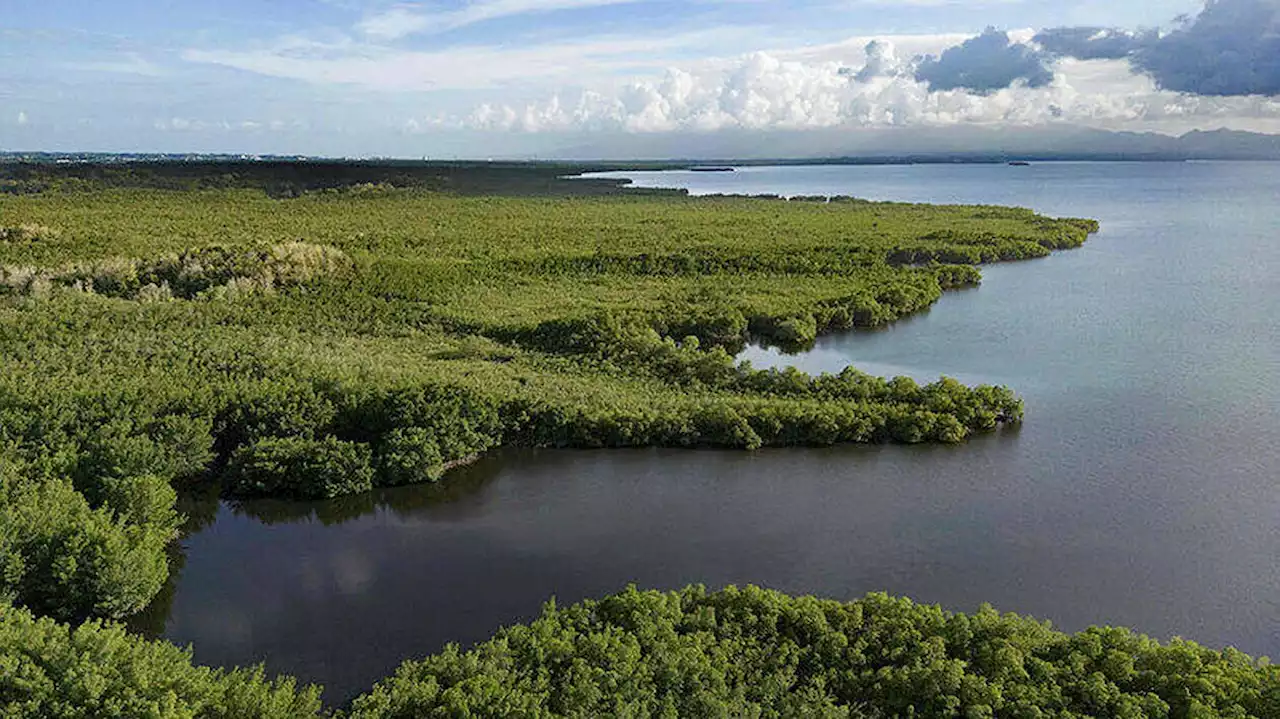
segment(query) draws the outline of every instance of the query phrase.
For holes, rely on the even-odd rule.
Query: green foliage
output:
[[[450,185],[467,173],[385,169],[380,179],[364,166],[286,168],[237,167],[219,175],[211,164],[198,172],[188,167],[6,170],[59,191],[0,196],[0,215],[7,230],[0,253],[0,453],[22,468],[4,496],[4,592],[23,605],[60,617],[121,616],[140,607],[163,579],[163,546],[177,526],[169,483],[221,483],[228,494],[326,498],[410,482],[437,481],[446,470],[497,446],[581,447],[702,446],[745,448],[854,442],[955,442],[1022,418],[1022,402],[1007,388],[881,380],[853,371],[818,377],[739,366],[733,356],[749,340],[801,350],[824,332],[881,325],[932,305],[947,288],[977,284],[977,268],[933,261],[954,254],[961,262],[1028,256],[1079,244],[1094,227],[1085,221],[1048,219],[1020,209],[640,195],[566,198],[463,197],[402,188]],[[540,167],[524,178],[530,195],[553,195],[554,174]],[[468,176],[471,189],[514,177],[512,168],[489,167]],[[257,189],[265,177],[292,200],[276,200]],[[901,248],[926,249],[930,258],[897,256]],[[169,189],[102,189],[122,182]],[[117,569],[130,561],[140,568],[133,577]]]
[[[632,588],[615,596],[563,608],[549,603],[538,621],[502,630],[496,637],[466,653],[455,646],[425,660],[410,662],[353,704],[351,719],[406,719],[431,716],[526,717],[1045,717],[1269,718],[1280,715],[1280,669],[1232,650],[1217,652],[1180,640],[1165,645],[1123,629],[1095,628],[1073,635],[1053,631],[1048,625],[985,608],[969,616],[878,594],[847,603],[786,595],[750,587],[711,593],[693,586],[679,593],[642,592]]]
[[[443,476],[447,467],[434,433],[419,427],[393,429],[384,439],[378,457],[380,477],[384,485],[393,486],[416,484],[439,481]]]
[[[738,365],[732,357],[748,340],[801,350],[825,332],[881,325],[929,307],[946,290],[980,283],[979,263],[1032,258],[1081,245],[1098,224],[997,207],[925,207],[836,198],[618,196],[616,182],[563,182],[564,167],[252,163],[137,166],[6,166],[1,171],[0,280],[0,691],[0,717],[298,717],[321,713],[317,690],[264,679],[261,668],[225,673],[191,665],[189,653],[90,619],[73,629],[27,611],[69,621],[134,614],[154,596],[167,577],[165,549],[180,525],[172,483],[222,479],[231,494],[334,498],[380,486],[438,480],[447,469],[498,445],[573,447],[825,445],[844,442],[954,442],[1023,418],[1023,403],[1007,388],[872,377],[852,369],[818,376]],[[1181,640],[1164,645],[1121,629],[1093,629],[1073,635],[989,609],[965,616],[878,595],[847,604],[744,588],[713,593],[695,587],[679,593],[628,592],[544,614],[467,652],[456,648],[405,666],[351,707],[357,719],[430,716],[1213,717],[1280,717],[1280,671],[1232,650],[1215,652]],[[491,197],[495,188],[539,199]]]
[[[317,440],[300,437],[265,438],[240,448],[232,455],[225,476],[231,490],[240,496],[285,496],[320,499],[367,491],[373,488],[373,473],[369,448],[359,443],[344,442],[332,437]]]
[[[617,595],[562,608],[551,602],[535,622],[507,628],[468,652],[451,645],[437,655],[408,663],[351,704],[350,719],[410,719],[439,716],[500,717],[881,717],[1198,718],[1272,719],[1280,713],[1280,668],[1232,649],[1217,652],[1180,639],[1165,645],[1125,629],[1093,628],[1073,635],[1055,631],[1047,624],[984,607],[975,614],[953,613],[880,594],[849,602],[790,596],[751,587],[709,593],[699,586],[668,594],[631,588]],[[127,635],[121,626],[93,620],[72,628],[0,603],[0,717],[87,717],[280,718],[323,715],[317,687],[299,689],[292,679],[266,680],[260,667],[227,672],[192,665],[190,651]]]
[[[539,196],[586,196],[618,194],[626,183],[621,180],[566,178],[590,170],[618,169],[579,164],[547,163],[368,161],[217,160],[207,159],[198,162],[165,160],[123,163],[111,161],[102,163],[0,162],[0,194],[36,194],[44,192],[82,192],[112,188],[144,188],[174,191],[223,190],[233,188],[254,188],[276,198],[295,198],[309,193],[359,198],[393,191],[397,188],[417,188],[468,195]],[[627,189],[628,193],[679,195],[684,191]]]
[[[0,597],[61,619],[79,619],[92,616],[123,617],[140,611],[162,587],[169,574],[164,548],[175,536],[179,521],[174,509],[174,492],[163,480],[153,477],[124,478],[114,483],[106,503],[96,509],[65,480],[31,481],[0,469]]]
[[[48,619],[36,619],[24,610],[0,605],[0,715],[10,719],[71,719],[119,717],[162,719],[292,719],[321,716],[322,708],[317,687],[298,688],[292,679],[265,680],[261,667],[228,672],[192,665],[190,653],[165,642],[153,642],[129,636],[121,626],[92,620],[73,629]]]

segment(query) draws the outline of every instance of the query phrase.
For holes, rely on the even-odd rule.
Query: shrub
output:
[[[352,704],[351,719],[406,719],[431,716],[672,717],[1136,717],[1269,719],[1280,715],[1280,669],[1231,650],[1217,652],[1178,639],[1166,646],[1123,629],[1095,628],[1070,636],[1030,619],[998,613],[988,606],[969,616],[878,594],[848,603],[787,595],[750,587],[711,593],[695,586],[678,593],[628,591],[561,609],[552,602],[532,624],[504,629],[493,639],[466,653],[452,645],[436,656],[408,663]]]
[[[149,283],[141,287],[136,294],[136,299],[140,302],[145,303],[166,302],[174,299],[174,295],[167,282],[162,282],[158,285],[154,283]]]
[[[57,239],[60,235],[58,231],[43,225],[28,223],[15,226],[0,227],[0,243],[36,242],[36,241]]]
[[[93,620],[73,629],[48,619],[37,619],[22,609],[0,606],[0,715],[12,719],[81,719],[89,717],[147,717],[155,719],[294,719],[319,716],[322,711],[318,687],[298,688],[293,678],[265,679],[262,668],[240,669],[228,672],[192,665],[191,653],[164,642],[153,642],[129,635],[122,626]]]
[[[353,263],[343,252],[331,247],[291,241],[265,250],[211,246],[146,260],[112,257],[47,269],[0,267],[0,284],[17,294],[31,294],[49,284],[74,288],[105,296],[149,302],[164,301],[177,297],[185,299],[227,299],[305,284],[323,276],[340,276],[352,270]]]
[[[139,428],[131,420],[119,419],[102,423],[91,429],[82,429],[68,472],[77,487],[95,507],[107,501],[112,483],[120,479],[149,475],[159,477],[166,485],[169,481],[190,479],[202,475],[213,460],[211,425],[207,419],[180,415],[171,415],[150,420]]]
[[[52,287],[52,282],[48,276],[37,268],[18,266],[0,266],[0,286],[6,294],[13,294],[23,296],[42,296],[48,294]]]
[[[797,316],[781,318],[771,318],[757,322],[758,332],[764,339],[785,349],[802,349],[812,346],[817,337],[818,331],[818,324],[816,319],[811,313]]]
[[[270,250],[264,269],[274,279],[275,285],[290,286],[303,284],[324,276],[338,276],[346,273],[353,266],[346,254],[332,247],[296,241],[277,245]]]
[[[368,446],[360,443],[344,442],[330,436],[319,440],[297,437],[269,438],[260,440],[235,450],[224,473],[231,492],[241,496],[270,496],[321,499],[367,491],[373,488],[373,470]]]
[[[175,534],[177,522],[172,512],[172,495],[157,488],[154,480],[143,479],[122,484],[113,498],[117,505],[94,509],[66,480],[31,481],[10,475],[0,479],[0,571],[4,571],[0,595],[40,613],[69,620],[91,617],[122,618],[143,609],[169,576],[165,548]],[[155,505],[167,502],[170,522],[155,521]],[[127,521],[137,512],[153,520],[141,525]]]
[[[384,439],[379,448],[377,463],[379,484],[386,486],[396,486],[440,481],[446,470],[446,463],[442,456],[439,445],[433,433],[421,428],[399,428],[390,432]]]

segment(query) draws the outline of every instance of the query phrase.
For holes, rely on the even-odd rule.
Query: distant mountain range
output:
[[[1152,133],[1118,132],[1064,125],[1032,127],[957,126],[880,129],[844,128],[796,131],[771,131],[725,130],[709,133],[596,133],[585,144],[579,134],[574,142],[564,139],[560,149],[533,155],[511,152],[500,155],[503,160],[537,160],[634,166],[638,163],[669,164],[687,162],[727,164],[762,163],[847,163],[980,162],[1082,160],[1177,161],[1189,160],[1280,160],[1280,136],[1231,130],[1195,131],[1179,136]],[[391,158],[326,158],[297,155],[251,155],[190,153],[0,153],[0,162],[10,161],[115,163],[120,162],[263,161],[274,162],[335,160],[420,164],[425,158],[398,160]],[[548,135],[542,141],[555,147],[556,138]]]
[[[1011,128],[960,126],[951,128],[845,129],[781,132],[719,132],[712,134],[617,134],[588,144],[569,147],[554,155],[565,160],[632,160],[763,161],[767,160],[843,162],[972,162],[1018,160],[1037,161],[1070,160],[1280,160],[1280,135],[1224,130],[1190,132],[1179,137],[1154,133],[1119,132],[1067,126]]]

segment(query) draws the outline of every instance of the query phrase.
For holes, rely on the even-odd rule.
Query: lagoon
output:
[[[754,583],[790,592],[848,598],[882,590],[963,611],[987,601],[1003,610],[1036,615],[1072,631],[1091,624],[1123,624],[1161,638],[1179,636],[1260,655],[1280,656],[1280,297],[1280,163],[1047,163],[1024,167],[984,165],[750,167],[731,173],[624,173],[642,187],[684,187],[695,193],[847,194],[879,200],[1022,205],[1049,214],[1098,218],[1103,229],[1082,248],[1034,261],[985,267],[982,288],[949,293],[932,310],[881,330],[826,337],[801,357],[751,349],[746,356],[757,366],[794,364],[807,371],[836,371],[849,364],[873,373],[1008,384],[1027,400],[1026,424],[955,447],[859,447],[740,451],[504,451],[451,474],[443,487],[408,488],[321,504],[192,502],[193,530],[183,541],[170,588],[135,626],[194,648],[197,662],[224,665],[266,662],[268,670],[326,684],[329,702],[342,702],[408,658],[484,639],[500,626],[531,619],[551,595],[563,604],[616,591],[630,582],[653,588]]]

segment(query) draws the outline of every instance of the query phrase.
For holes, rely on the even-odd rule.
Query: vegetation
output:
[[[1166,646],[1123,629],[1093,628],[1073,636],[1052,630],[1048,625],[985,607],[971,616],[877,594],[849,603],[786,595],[749,587],[712,593],[695,586],[676,593],[641,592],[633,588],[614,596],[561,609],[552,602],[531,625],[511,627],[469,652],[454,646],[426,660],[409,663],[353,704],[352,719],[404,719],[435,716],[510,717],[1127,717],[1280,717],[1280,669],[1233,650],[1216,652],[1179,639]]]
[[[595,185],[555,179],[565,168],[459,170],[383,168],[380,182],[368,166],[249,165],[213,166],[4,166],[9,180],[45,183],[44,191],[0,195],[0,454],[4,458],[0,594],[43,614],[69,620],[125,617],[143,607],[166,579],[164,548],[178,527],[171,485],[219,483],[231,495],[324,498],[440,478],[447,469],[497,446],[584,447],[825,445],[846,442],[953,442],[1022,418],[1022,404],[1009,389],[874,378],[854,370],[814,378],[792,370],[758,371],[733,359],[748,340],[801,349],[823,332],[881,325],[930,306],[947,289],[980,282],[976,262],[1035,257],[1081,244],[1096,227],[1091,221],[1049,219],[1025,210],[988,207],[923,207],[852,200],[606,195]],[[514,179],[532,195],[585,186],[582,197],[470,197],[422,189],[435,185],[482,188]],[[263,192],[292,173],[304,179],[301,196],[283,200]]]
[[[1180,719],[1219,717],[1269,719],[1280,715],[1280,668],[1231,649],[1217,652],[1180,639],[1166,645],[1124,629],[1092,628],[1074,635],[1055,631],[1047,624],[984,607],[975,614],[955,613],[877,594],[850,603],[791,596],[751,587],[710,593],[699,586],[666,593],[630,589],[605,599],[559,608],[553,601],[531,625],[509,627],[468,652],[452,645],[436,656],[408,663],[353,703],[346,715],[353,719],[416,719],[420,717],[1028,717],[1047,718],[1098,717]],[[292,679],[265,680],[260,668],[224,672],[191,665],[188,651],[126,635],[119,626],[92,621],[73,629],[16,609],[0,609],[0,717],[301,717],[322,714],[317,688],[299,689]]]
[[[72,620],[93,616],[122,617],[143,609],[161,588],[168,575],[165,547],[176,535],[178,519],[173,507],[175,494],[165,479],[152,476],[130,477],[113,481],[108,495],[95,510],[87,497],[66,480],[52,479],[36,482],[5,473],[0,478],[0,601],[17,602],[41,613]]]
[[[566,181],[562,178],[594,170],[617,170],[618,166],[601,167],[587,164],[487,162],[353,161],[274,158],[253,161],[225,158],[205,158],[198,160],[153,158],[141,162],[102,157],[85,161],[61,162],[51,155],[35,162],[0,154],[0,194],[28,194],[114,188],[138,188],[184,191],[232,189],[254,189],[282,199],[315,192],[338,191],[367,194],[393,188],[411,188],[458,195],[545,196],[584,196],[617,194],[626,181],[603,179]],[[627,190],[652,195],[681,195],[681,190]],[[660,164],[638,163],[630,167],[652,169],[668,167]]]
[[[165,642],[152,642],[128,635],[121,626],[92,620],[73,629],[49,619],[37,619],[24,610],[0,606],[0,715],[9,719],[72,719],[120,717],[162,719],[293,719],[319,716],[323,710],[316,687],[299,688],[292,679],[266,680],[260,667],[227,672],[193,665],[190,653]]]
[[[261,669],[224,672],[194,666],[187,651],[129,636],[110,621],[138,612],[161,589],[168,570],[165,551],[180,526],[174,487],[218,485],[238,496],[368,498],[370,488],[438,480],[448,468],[502,445],[576,447],[821,445],[842,442],[953,442],[1022,418],[1022,404],[1009,389],[870,377],[851,368],[835,376],[756,370],[733,359],[748,340],[801,349],[823,332],[881,325],[930,306],[945,290],[979,283],[978,263],[1035,257],[1083,243],[1096,224],[994,207],[921,207],[832,198],[694,198],[617,194],[617,183],[568,186],[560,168],[373,168],[358,164],[303,168],[270,165],[0,167],[0,518],[0,717],[286,717],[322,715],[317,689],[264,679]],[[1072,636],[989,608],[968,617],[877,595],[846,604],[749,589],[713,593],[694,588],[671,594],[635,591],[559,610],[466,652],[456,647],[405,667],[350,707],[352,717],[469,716],[1280,717],[1280,679],[1275,668],[1231,650],[1216,652],[1180,640],[1166,646],[1124,630],[1094,629]],[[484,196],[500,185],[525,198]]]

